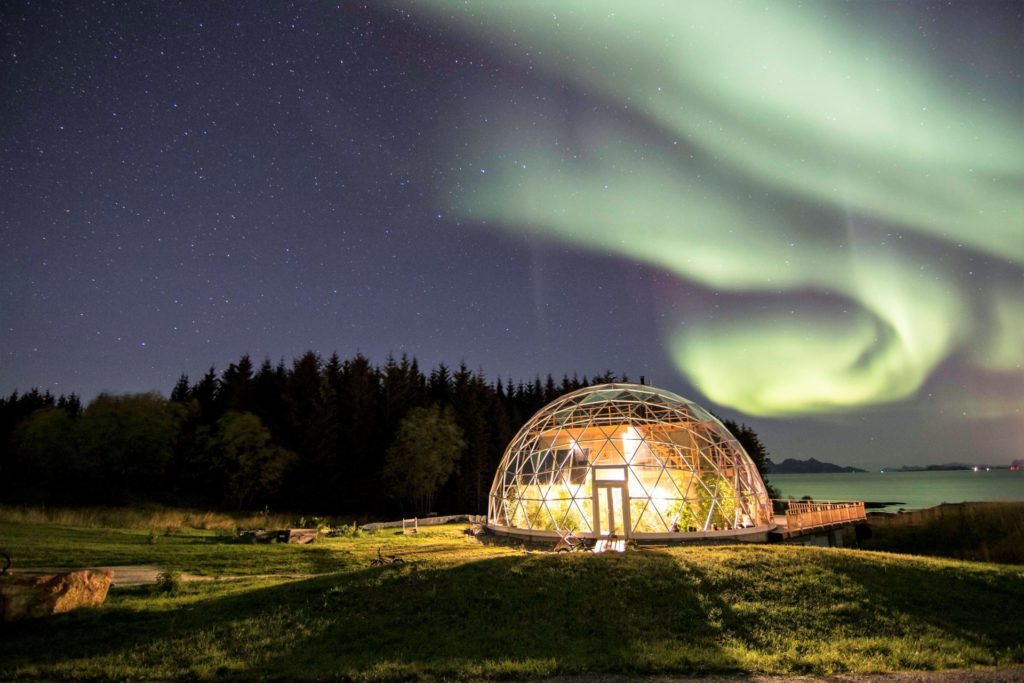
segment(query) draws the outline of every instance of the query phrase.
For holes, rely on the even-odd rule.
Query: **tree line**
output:
[[[379,515],[435,512],[484,513],[492,478],[505,447],[520,425],[547,403],[564,394],[592,384],[629,380],[610,372],[594,377],[535,378],[532,382],[488,381],[482,372],[441,364],[424,373],[414,357],[390,358],[379,367],[360,354],[344,361],[335,354],[326,360],[310,350],[288,365],[265,360],[257,368],[247,354],[218,374],[214,367],[195,381],[182,374],[167,399],[156,393],[115,395],[101,394],[84,407],[78,398],[34,390],[0,399],[0,502],[53,505],[127,505],[147,503],[231,509],[281,509],[304,512]],[[725,421],[763,471],[767,453],[751,428]]]

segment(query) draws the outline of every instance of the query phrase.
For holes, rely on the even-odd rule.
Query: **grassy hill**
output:
[[[0,679],[141,679],[218,678],[321,679],[510,678],[603,672],[790,673],[882,672],[1024,663],[1024,612],[1009,606],[1024,604],[1024,568],[850,550],[777,546],[726,546],[644,550],[617,556],[554,555],[480,544],[455,526],[428,529],[411,538],[384,532],[302,546],[236,544],[212,531],[181,531],[154,539],[147,531],[0,522],[0,546],[9,548],[19,564],[154,564],[208,576],[244,575],[250,578],[189,583],[174,595],[149,587],[113,589],[105,607],[0,628]],[[369,561],[379,546],[406,559],[406,564],[371,569]],[[260,576],[282,572],[318,574],[302,580]]]

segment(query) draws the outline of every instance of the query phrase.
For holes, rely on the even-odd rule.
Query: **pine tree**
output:
[[[190,384],[188,376],[184,372],[180,376],[171,393],[170,400],[176,403],[185,403],[192,399]]]
[[[255,392],[253,366],[249,354],[244,354],[237,364],[231,363],[220,379],[221,404],[226,411],[247,412],[253,409],[254,396]]]
[[[451,402],[452,380],[450,371],[446,365],[441,363],[431,373],[428,382],[428,391],[431,401],[440,405],[447,405]]]

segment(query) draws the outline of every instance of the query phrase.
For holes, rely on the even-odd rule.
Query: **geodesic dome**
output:
[[[489,496],[488,527],[502,534],[550,537],[573,530],[580,537],[657,538],[734,536],[751,531],[767,531],[772,525],[771,505],[763,482],[753,462],[729,431],[703,408],[668,391],[635,384],[603,384],[574,391],[545,406],[522,427],[507,447],[494,479]]]

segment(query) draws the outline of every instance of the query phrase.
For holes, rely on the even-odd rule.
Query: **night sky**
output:
[[[1009,3],[779,3],[566,1],[317,3],[30,2],[7,0],[0,16],[0,392],[40,388],[92,398],[99,392],[169,391],[179,374],[221,370],[242,354],[288,360],[309,349],[383,362],[389,353],[417,355],[422,366],[463,361],[494,379],[626,371],[756,427],[776,459],[809,457],[866,467],[956,461],[1004,463],[1024,455],[1024,4]]]

